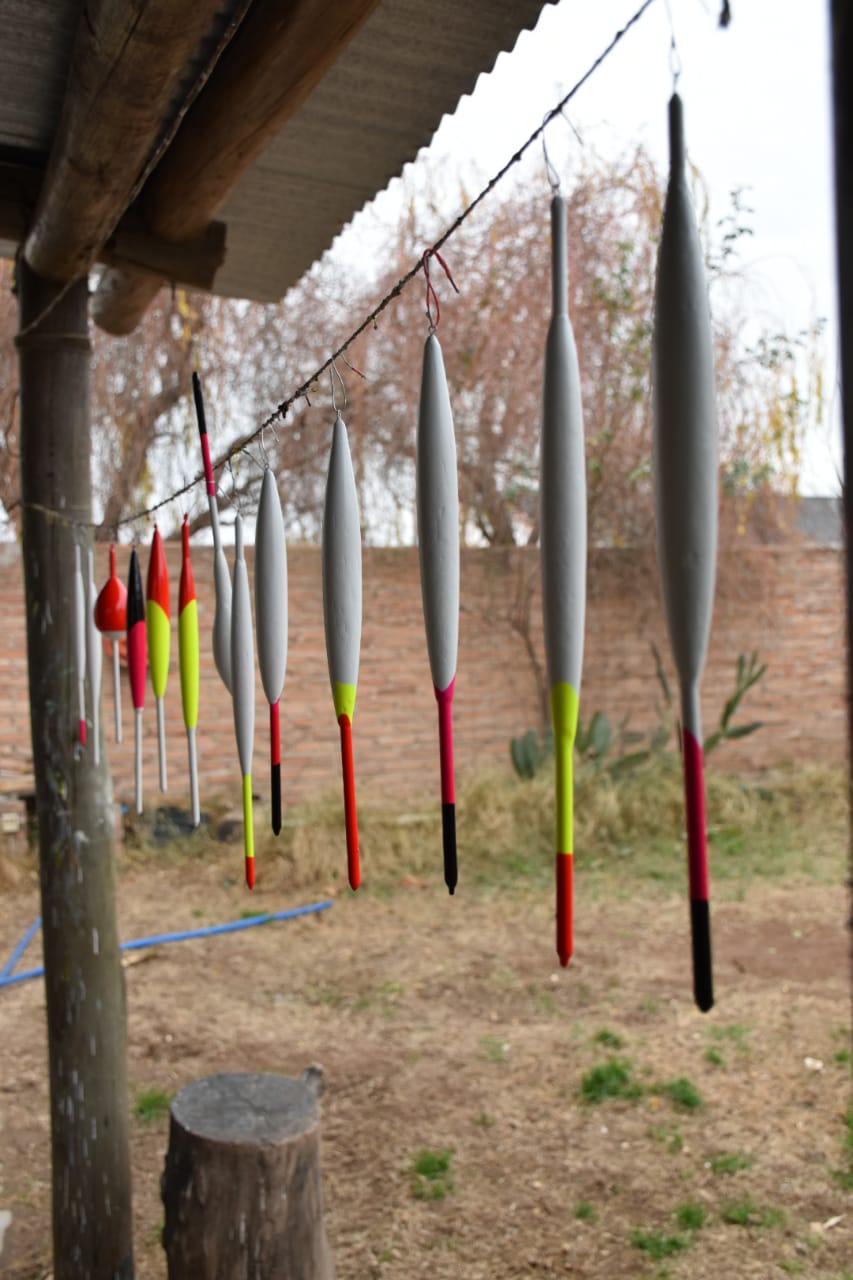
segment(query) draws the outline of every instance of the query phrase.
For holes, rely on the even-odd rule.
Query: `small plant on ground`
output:
[[[452,1149],[448,1148],[436,1149],[422,1148],[414,1156],[410,1170],[412,1177],[412,1193],[414,1198],[424,1200],[440,1200],[453,1189],[453,1177],[451,1167]]]
[[[740,1200],[727,1202],[721,1210],[721,1217],[724,1222],[731,1225],[765,1227],[770,1227],[781,1225],[784,1221],[784,1212],[778,1208],[758,1206],[749,1196]]]
[[[694,1231],[701,1229],[705,1222],[706,1216],[705,1209],[700,1205],[693,1202],[686,1202],[679,1206],[676,1212],[676,1220],[679,1227],[684,1230]]]
[[[714,1067],[721,1067],[725,1065],[725,1061],[722,1055],[719,1051],[713,1048],[709,1048],[705,1054],[705,1059],[708,1064]]]
[[[652,1259],[659,1260],[673,1255],[689,1247],[689,1241],[686,1237],[679,1235],[670,1235],[658,1232],[650,1232],[635,1228],[630,1235],[631,1243],[637,1248],[649,1254]]]
[[[635,1101],[643,1094],[642,1086],[632,1079],[630,1062],[625,1059],[615,1058],[594,1067],[582,1078],[581,1093],[585,1101],[592,1103],[601,1101],[607,1098],[619,1098]]]
[[[657,1090],[668,1098],[677,1106],[686,1110],[694,1110],[700,1108],[703,1104],[703,1100],[696,1086],[687,1077],[679,1077],[671,1081],[658,1085]]]
[[[171,1095],[159,1088],[153,1087],[140,1091],[137,1095],[134,1105],[134,1115],[139,1119],[147,1123],[154,1123],[159,1121],[168,1114],[171,1102]]]
[[[835,1179],[844,1190],[853,1191],[853,1105],[843,1114],[842,1121],[844,1126],[843,1149],[846,1167],[835,1172]]]
[[[594,1037],[595,1042],[611,1049],[619,1049],[623,1047],[624,1041],[620,1035],[608,1029],[604,1028],[597,1031]]]
[[[590,1202],[586,1201],[580,1201],[575,1204],[573,1212],[576,1219],[584,1221],[593,1221],[596,1217],[596,1213],[594,1208]]]
[[[750,1168],[754,1162],[749,1155],[738,1153],[720,1153],[710,1158],[709,1165],[712,1172],[719,1175],[729,1175]]]
[[[490,1035],[481,1036],[480,1043],[484,1054],[489,1061],[503,1065],[506,1063],[510,1047],[508,1043],[501,1038]]]

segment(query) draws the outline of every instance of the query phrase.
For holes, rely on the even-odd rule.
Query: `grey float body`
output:
[[[247,565],[244,557],[242,519],[238,514],[235,523],[235,540],[236,554],[233,573],[233,590],[231,600],[231,664],[233,712],[238,752],[242,775],[250,774],[252,769],[255,710],[255,683],[251,604]]]
[[[712,615],[717,546],[718,454],[714,388],[714,353],[703,257],[687,182],[681,100],[674,94],[669,104],[670,172],[658,258],[652,362],[653,446],[658,555],[669,634],[684,696],[683,716],[686,726],[699,738],[698,683],[705,658]]]
[[[579,694],[583,658],[587,547],[586,468],[580,378],[576,348],[568,312],[568,271],[565,203],[559,195],[554,197],[551,204],[553,310],[546,343],[540,463],[540,543],[545,640],[549,685],[565,681]]]
[[[263,475],[256,528],[255,549],[255,608],[259,667],[265,696],[272,705],[280,698],[285,681],[288,637],[288,594],[285,534],[279,492],[272,472],[268,466]]]
[[[215,609],[212,640],[215,663],[220,676],[228,691],[232,693],[231,652],[231,631],[232,585],[222,544],[216,496],[212,493],[209,497],[209,507],[214,544],[214,567]]]
[[[87,561],[88,576],[87,589],[86,633],[87,666],[89,672],[92,710],[93,759],[96,766],[100,763],[100,709],[103,653],[103,640],[95,622],[94,611],[98,593],[95,585],[93,548],[89,547]]]
[[[416,496],[421,589],[430,667],[435,689],[444,691],[454,678],[457,664],[460,566],[459,561],[459,509],[456,449],[452,413],[441,348],[436,334],[430,334],[425,342],[421,383],[416,445]]]
[[[329,673],[333,694],[337,697],[336,684],[357,686],[362,622],[362,569],[361,534],[357,492],[346,427],[341,415],[337,414],[333,426],[325,499],[322,533],[322,563],[325,636]]]

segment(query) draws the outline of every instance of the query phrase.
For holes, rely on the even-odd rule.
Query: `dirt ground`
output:
[[[311,1061],[324,1066],[323,1165],[327,1226],[339,1280],[506,1280],[523,1276],[744,1278],[794,1275],[839,1280],[853,1276],[853,1198],[833,1174],[845,1165],[842,1116],[851,1101],[849,970],[843,885],[730,886],[713,915],[718,1004],[708,1016],[692,1008],[685,902],[652,885],[632,900],[587,899],[578,883],[576,956],[569,971],[558,970],[551,945],[551,902],[541,888],[467,889],[464,880],[451,900],[439,882],[403,881],[394,889],[338,893],[332,909],[305,919],[156,948],[126,968],[131,1095],[156,1087],[172,1094],[193,1077],[230,1069],[298,1073]],[[50,1276],[48,1126],[42,989],[34,980],[0,990],[0,1210],[11,1211],[0,1274],[18,1280]],[[124,938],[239,918],[242,911],[297,905],[279,877],[263,875],[251,900],[238,884],[240,853],[218,851],[208,860],[131,868],[121,878],[121,933]],[[159,1190],[169,1121],[133,1118],[132,1129],[137,1276],[164,1278]],[[0,895],[0,956],[5,957],[39,909],[32,881]],[[615,1058],[639,1089],[637,1097],[584,1101],[583,1078]],[[423,1148],[450,1152],[451,1186],[429,1182],[419,1199],[411,1163]],[[662,1087],[683,1076],[696,1087],[702,1104],[687,1108]],[[41,961],[36,938],[21,966]]]

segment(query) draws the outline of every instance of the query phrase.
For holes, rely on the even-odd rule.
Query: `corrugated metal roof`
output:
[[[521,30],[534,26],[544,3],[540,0],[384,0],[259,160],[239,182],[218,216],[228,224],[226,261],[216,277],[215,292],[267,301],[278,299],[325,250],[353,215],[428,144],[443,115],[453,112],[461,96],[471,92],[480,73],[491,70],[500,51],[512,49]],[[46,154],[60,109],[64,77],[81,6],[80,0],[0,0],[0,146]]]

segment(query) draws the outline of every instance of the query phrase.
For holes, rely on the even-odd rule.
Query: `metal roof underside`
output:
[[[454,111],[460,98],[472,91],[480,74],[491,70],[499,53],[513,49],[520,32],[536,24],[544,0],[386,0],[377,8],[315,89],[236,186],[216,216],[227,224],[226,258],[215,279],[215,293],[264,301],[275,301],[320,257],[351,218],[428,145],[443,116]],[[19,153],[46,159],[61,106],[65,77],[81,5],[80,0],[0,0],[0,151],[8,158]],[[14,247],[0,242],[0,252],[10,253]]]

